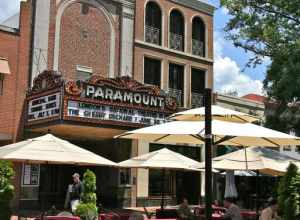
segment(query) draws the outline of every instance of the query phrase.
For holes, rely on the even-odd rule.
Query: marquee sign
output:
[[[37,120],[45,119],[56,116],[59,116],[60,112],[60,92],[40,97],[29,101],[28,104],[28,122],[34,121]]]
[[[62,83],[63,81],[58,74],[47,71],[41,74],[35,79],[33,88],[28,92],[28,105],[27,124],[38,123],[41,121],[49,120],[54,117],[61,120],[87,122],[101,125],[100,124],[104,123],[109,125],[138,126],[158,124],[165,122],[168,116],[176,111],[176,101],[172,98],[166,96],[158,87],[145,85],[138,82],[128,77],[112,78],[104,78],[98,75],[93,75],[88,81],[69,81]]]

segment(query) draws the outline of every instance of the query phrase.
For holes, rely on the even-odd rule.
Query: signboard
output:
[[[38,164],[23,164],[22,181],[22,186],[39,186],[40,169],[40,165]]]
[[[38,120],[45,119],[56,116],[59,116],[60,112],[60,92],[49,95],[40,97],[29,101],[28,106],[28,114],[27,121],[30,122]]]
[[[160,96],[156,96],[145,93],[128,91],[129,90],[123,90],[112,88],[104,87],[106,86],[85,85],[84,94],[84,96],[89,98],[101,100],[107,100],[117,102],[126,103],[134,105],[142,105],[148,107],[155,107],[164,108],[165,103],[165,98]]]
[[[124,122],[130,123],[150,125],[158,124],[166,122],[166,117],[168,116],[163,113],[154,112],[143,110],[131,109],[123,107],[103,105],[93,104],[86,103],[78,101],[68,101],[67,114],[69,116],[84,118],[89,118],[97,120],[108,120]]]

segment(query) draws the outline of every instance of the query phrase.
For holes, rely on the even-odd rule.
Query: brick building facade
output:
[[[88,83],[95,86],[109,86],[109,88],[134,91],[153,92],[163,98],[175,100],[178,107],[187,108],[202,105],[204,87],[213,87],[213,7],[202,1],[193,0],[46,0],[31,0],[21,3],[19,30],[0,26],[0,57],[7,58],[12,73],[4,77],[3,94],[0,98],[0,133],[7,134],[11,142],[50,132],[117,162],[132,156],[138,155],[163,147],[143,142],[114,140],[113,136],[127,130],[141,126],[130,122],[103,121],[70,115],[70,109],[81,111],[78,103],[84,100],[99,105],[104,103],[73,93],[68,88],[82,89]],[[158,203],[157,190],[156,181],[157,173],[143,170],[120,171],[109,168],[95,168],[104,205],[110,206],[110,200],[120,205],[152,205]],[[81,173],[83,168],[52,166],[40,166],[40,184],[30,187],[19,187],[17,198],[21,206],[26,207],[28,199],[33,201],[31,206],[38,206],[43,196],[55,190],[61,198],[70,179],[58,180],[52,176],[66,177],[76,170]],[[182,188],[195,188],[199,182],[198,176],[193,174],[184,174],[180,173],[168,173],[168,202],[173,203],[179,199]],[[48,99],[49,94],[56,94],[62,101],[57,110],[58,114],[45,117],[43,112],[39,112],[42,118],[34,121],[29,117],[30,107],[35,99],[44,98]],[[168,114],[170,109],[152,109],[147,106],[138,111],[132,106],[128,106],[150,122],[162,120]],[[199,159],[200,150],[194,148],[175,146],[168,147]],[[18,183],[23,174],[19,163]],[[197,191],[190,200],[197,200]],[[52,87],[58,80],[63,83]],[[41,185],[46,182],[51,182],[50,186]],[[152,118],[157,110],[158,118]],[[63,198],[56,200],[60,204]],[[45,173],[53,173],[45,177]],[[35,117],[33,112],[31,117]]]

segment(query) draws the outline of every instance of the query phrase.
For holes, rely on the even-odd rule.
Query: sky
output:
[[[235,48],[230,41],[225,40],[224,35],[223,28],[229,19],[228,13],[226,9],[220,7],[219,0],[200,0],[202,1],[206,1],[215,6],[216,10],[214,16],[214,90],[220,93],[237,92],[239,96],[242,96],[250,93],[263,94],[262,87],[262,82],[265,76],[266,69],[269,63],[269,59],[265,59],[265,62],[255,68],[245,68],[247,61],[251,55],[245,52],[243,49]],[[0,22],[4,20],[8,17],[19,12],[19,4],[20,0],[0,0]]]

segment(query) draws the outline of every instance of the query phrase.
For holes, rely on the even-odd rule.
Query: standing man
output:
[[[80,176],[78,173],[74,173],[72,176],[73,178],[73,184],[69,185],[66,199],[65,206],[67,206],[70,205],[71,207],[72,212],[74,213],[80,201],[81,195],[83,191],[83,185],[81,181],[80,180]],[[66,208],[68,207],[64,207]]]
[[[227,210],[223,216],[223,219],[237,220],[241,220],[243,219],[241,215],[240,209],[235,203],[234,205],[233,199],[229,198],[225,198],[224,202],[224,206]]]

